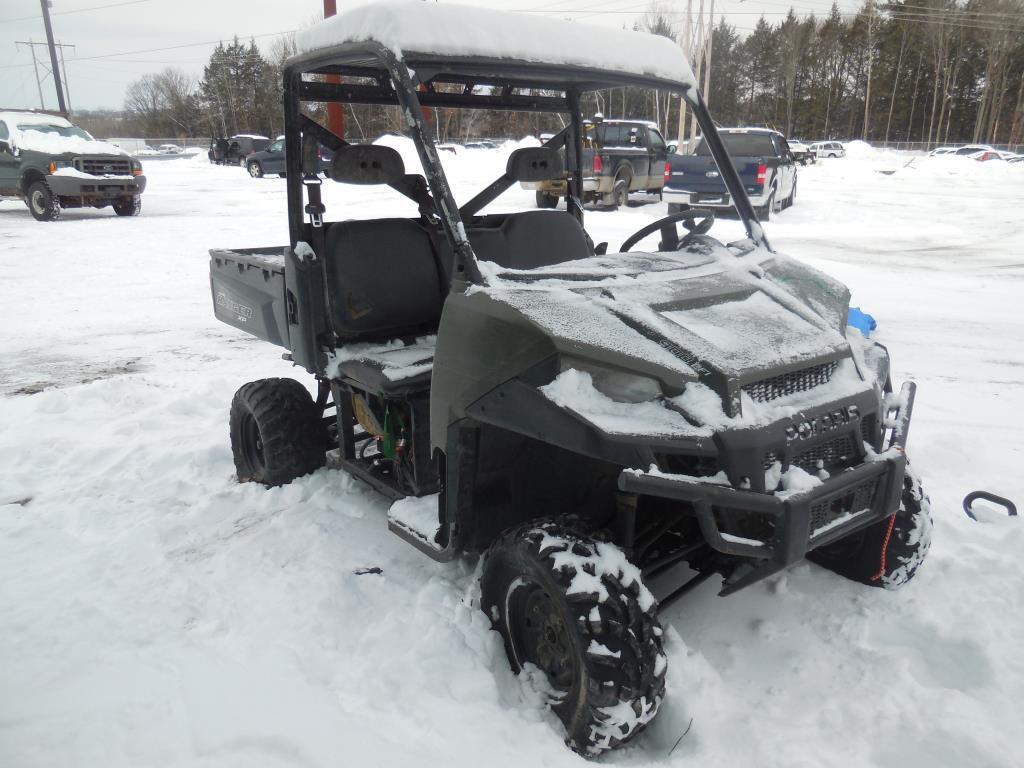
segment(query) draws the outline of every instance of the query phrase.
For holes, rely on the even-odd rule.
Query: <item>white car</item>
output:
[[[956,153],[958,147],[952,146],[944,146],[936,148],[930,152],[929,151],[929,156],[933,156],[950,155]]]
[[[182,147],[174,144],[163,144],[158,146],[158,152],[161,154],[166,154],[170,155],[175,154],[182,154],[184,151]]]
[[[823,142],[817,142],[810,145],[810,149],[814,154],[816,158],[838,158],[845,157],[846,153],[845,149],[841,143],[834,141],[827,141]]]

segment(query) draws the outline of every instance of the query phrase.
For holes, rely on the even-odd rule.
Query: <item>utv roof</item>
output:
[[[352,8],[299,33],[297,63],[316,62],[320,54],[357,52],[359,43],[375,43],[393,52],[410,66],[452,63],[453,58],[475,63],[488,62],[547,71],[544,79],[563,82],[600,82],[602,73],[646,78],[696,88],[695,78],[680,47],[668,38],[636,32],[620,31],[578,23],[461,5],[445,5],[417,0],[385,0]]]

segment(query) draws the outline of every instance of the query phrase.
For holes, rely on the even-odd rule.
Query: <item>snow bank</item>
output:
[[[300,52],[308,52],[350,42],[377,41],[401,54],[411,52],[461,56],[476,56],[591,68],[599,70],[646,75],[676,82],[696,89],[695,79],[680,47],[669,38],[517,13],[504,12],[462,5],[444,5],[413,0],[383,0],[354,7],[298,33],[297,42]]]

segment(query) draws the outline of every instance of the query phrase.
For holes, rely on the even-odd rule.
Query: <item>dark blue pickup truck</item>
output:
[[[795,199],[797,180],[796,162],[783,134],[772,130],[755,128],[720,129],[719,134],[743,183],[749,198],[761,221],[769,220],[770,215],[792,205]],[[732,209],[732,202],[706,144],[699,138],[692,154],[670,154],[663,196],[668,203],[669,213],[680,210],[681,204],[706,208]]]

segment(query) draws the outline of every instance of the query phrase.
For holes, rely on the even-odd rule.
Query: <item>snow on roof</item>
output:
[[[37,112],[6,111],[8,112],[0,112],[0,119],[9,125],[52,125],[62,127],[70,127],[73,125],[63,117]]]
[[[265,136],[256,134],[249,134],[242,133],[238,134],[233,134],[230,138],[234,139],[239,138],[245,138],[263,140],[269,140],[269,138]]]
[[[415,0],[381,0],[347,10],[299,33],[297,39],[299,51],[305,53],[349,42],[376,41],[400,55],[409,52],[507,59],[650,76],[678,82],[696,88],[696,82],[681,48],[669,38],[636,32],[614,30],[581,23],[461,5],[446,5]]]

